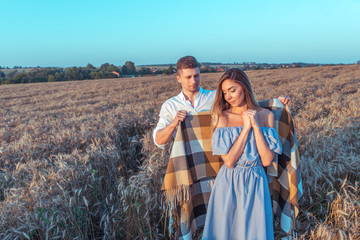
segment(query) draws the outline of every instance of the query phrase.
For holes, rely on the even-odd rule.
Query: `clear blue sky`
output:
[[[73,66],[85,66],[90,63],[97,67],[106,62],[117,65],[122,65],[128,60],[133,61],[135,65],[176,63],[177,59],[185,55],[193,55],[201,62],[207,61],[228,63],[241,62],[289,63],[294,62],[321,63],[354,63],[360,59],[360,0],[280,0],[276,1],[262,0],[241,0],[227,1],[199,0],[169,0],[165,1],[147,0],[110,1],[80,0],[0,0],[0,66],[58,66],[62,67]]]

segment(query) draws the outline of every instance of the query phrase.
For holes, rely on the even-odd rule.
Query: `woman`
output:
[[[211,194],[208,206],[204,230],[202,239],[274,239],[272,215],[272,209],[267,177],[263,167],[269,166],[275,157],[275,153],[281,154],[282,150],[278,135],[274,127],[274,116],[272,112],[266,109],[260,108],[253,94],[250,83],[245,73],[238,69],[230,69],[224,73],[218,84],[216,96],[212,111],[214,130],[212,140],[214,155],[221,155],[224,162],[216,178]]]

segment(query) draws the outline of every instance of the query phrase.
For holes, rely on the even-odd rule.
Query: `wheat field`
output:
[[[156,124],[161,103],[180,92],[180,86],[173,75],[166,76],[29,84],[0,85],[0,239],[168,239],[168,211],[164,197],[160,191],[169,155],[169,146],[164,150],[158,149],[152,142],[152,130]],[[360,175],[360,64],[308,68],[247,71],[258,101],[283,95],[292,98],[291,107],[301,154],[301,171],[304,191],[297,223],[296,239],[360,239]],[[201,74],[201,87],[214,90],[222,73]]]

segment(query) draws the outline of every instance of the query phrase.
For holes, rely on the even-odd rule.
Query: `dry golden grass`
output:
[[[162,151],[154,146],[151,135],[162,103],[179,92],[180,87],[173,76],[115,79],[54,83],[47,83],[0,86],[0,239],[168,239],[167,208],[160,190],[169,154],[169,149]],[[247,71],[259,101],[285,94],[293,99],[292,108],[301,154],[301,169],[304,191],[298,225],[297,239],[360,239],[359,219],[360,209],[359,187],[360,155],[360,65]],[[201,75],[202,87],[214,90],[221,73]]]

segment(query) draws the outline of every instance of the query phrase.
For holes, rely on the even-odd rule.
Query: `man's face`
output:
[[[199,90],[200,78],[200,73],[199,68],[195,68],[191,69],[184,69],[180,70],[177,76],[177,80],[180,84],[181,83],[183,91],[186,92],[195,93]]]

